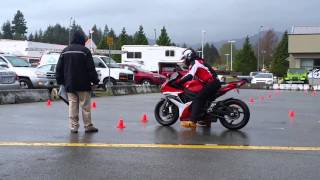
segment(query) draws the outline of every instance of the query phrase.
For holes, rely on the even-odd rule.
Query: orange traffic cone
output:
[[[97,108],[96,101],[93,101],[92,106],[93,109],[96,109]]]
[[[117,128],[120,129],[121,129],[125,128],[124,121],[122,117],[121,116],[118,122]]]
[[[147,114],[143,114],[142,118],[141,119],[142,124],[143,123],[147,123],[148,121],[148,119]]]
[[[259,98],[261,102],[262,100],[262,103],[265,99],[265,97],[264,96],[260,96]]]
[[[47,102],[47,107],[51,107],[52,103],[53,102],[49,99]]]
[[[254,98],[252,97],[250,97],[249,100],[249,104],[253,105],[255,102]]]
[[[295,111],[291,110],[290,109],[288,115],[291,121],[293,121],[295,118]]]

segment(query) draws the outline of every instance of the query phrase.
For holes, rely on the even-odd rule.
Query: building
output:
[[[292,32],[289,34],[288,39],[289,62],[289,67],[292,68],[306,68],[307,70],[316,69],[320,69],[320,25],[319,27],[311,26],[298,26],[292,28]]]
[[[35,42],[30,41],[12,40],[4,39],[0,39],[0,52],[5,53],[9,53],[23,58],[27,60],[31,63],[38,63],[40,60],[41,56],[47,52],[60,52],[67,46],[63,45],[54,44]]]

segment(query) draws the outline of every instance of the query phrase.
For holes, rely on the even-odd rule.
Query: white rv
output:
[[[148,45],[123,45],[121,51],[125,52],[122,56],[122,63],[139,65],[145,69],[151,71],[155,72],[159,72],[159,67],[160,63],[166,63],[170,64],[177,63],[181,62],[180,58],[181,58],[182,53],[185,49],[186,48],[182,48],[173,46],[168,46]]]

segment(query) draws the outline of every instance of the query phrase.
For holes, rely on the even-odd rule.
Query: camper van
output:
[[[121,51],[125,52],[122,56],[122,63],[128,64],[132,64],[137,65],[149,71],[155,72],[159,73],[160,69],[159,67],[161,63],[162,68],[164,64],[169,64],[171,68],[171,66],[180,62],[181,55],[185,48],[182,48],[174,46],[168,46],[148,45],[123,45]]]

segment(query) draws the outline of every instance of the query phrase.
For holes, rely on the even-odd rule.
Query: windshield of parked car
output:
[[[262,74],[260,73],[256,75],[255,78],[272,78],[272,74]]]
[[[101,57],[101,58],[104,62],[109,68],[120,68],[120,65],[115,62],[112,58],[106,57]]]
[[[14,56],[5,56],[6,59],[11,63],[13,67],[29,67],[32,65],[29,63],[25,60],[21,58]]]
[[[298,74],[304,74],[305,73],[305,69],[289,69],[288,71],[289,73]]]

